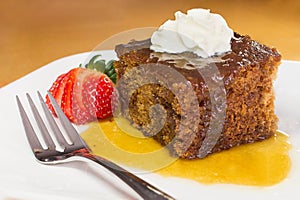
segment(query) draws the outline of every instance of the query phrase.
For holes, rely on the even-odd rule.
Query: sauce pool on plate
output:
[[[121,121],[122,125],[121,130],[114,119],[108,120],[90,123],[88,129],[81,134],[83,138],[92,150],[94,154],[105,157],[120,164],[134,168],[149,171],[169,177],[178,177],[190,179],[206,184],[221,183],[260,186],[267,186],[277,184],[286,178],[290,170],[291,162],[288,152],[290,148],[287,135],[277,131],[275,136],[263,141],[239,146],[219,153],[215,153],[203,159],[190,160],[178,159],[170,156],[168,150],[159,144],[151,138],[139,137],[135,137],[125,132],[139,132],[134,129],[125,121]]]

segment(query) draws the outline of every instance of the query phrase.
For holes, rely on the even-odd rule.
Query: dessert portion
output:
[[[140,129],[146,136],[150,136],[170,150],[171,154],[186,159],[202,158],[212,153],[222,151],[242,144],[251,143],[269,138],[274,135],[277,129],[277,118],[274,112],[274,100],[273,83],[281,57],[275,48],[271,48],[252,40],[249,36],[231,32],[229,28],[223,27],[224,23],[223,19],[218,23],[209,23],[214,25],[219,24],[215,27],[204,21],[202,26],[202,20],[214,21],[215,15],[204,9],[195,9],[186,14],[176,13],[176,20],[167,22],[158,29],[151,38],[143,41],[132,41],[127,44],[117,45],[115,50],[119,59],[114,64],[117,75],[117,86],[121,110],[121,114],[130,120],[132,124]],[[182,23],[186,25],[191,24],[198,24],[196,28],[188,26],[181,27]],[[222,127],[216,133],[212,130],[216,127]],[[217,35],[216,44],[213,40],[212,35]],[[181,76],[173,76],[178,72]],[[203,148],[203,146],[211,146],[211,148]],[[152,119],[162,116],[159,120]],[[221,20],[218,15],[216,20]],[[135,89],[131,92],[127,92],[131,89]],[[213,140],[205,140],[209,137]],[[209,37],[208,42],[205,36]]]

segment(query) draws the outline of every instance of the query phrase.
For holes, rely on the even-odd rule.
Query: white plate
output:
[[[0,199],[25,199],[29,200],[38,199],[137,199],[139,198],[131,189],[105,170],[97,166],[79,162],[56,166],[47,166],[39,164],[35,160],[27,142],[17,108],[15,97],[16,93],[24,99],[26,92],[33,94],[38,90],[45,92],[51,85],[57,76],[71,68],[76,67],[81,63],[85,62],[92,53],[82,53],[57,60],[0,89],[1,109],[0,119],[1,125],[0,150],[1,165],[0,163]],[[227,198],[232,200],[235,199],[296,199],[300,186],[300,91],[299,87],[300,83],[300,62],[292,61],[283,61],[280,67],[277,79],[275,83],[276,93],[276,111],[280,119],[279,125],[279,129],[289,134],[292,147],[290,154],[292,161],[292,168],[287,178],[279,184],[268,187],[256,187],[226,184],[222,184],[204,185],[187,179],[171,178],[165,178],[153,173],[145,174],[138,174],[138,176],[155,185],[179,199],[193,199],[198,198],[221,199]],[[116,57],[113,51],[101,51],[102,57],[108,60]]]

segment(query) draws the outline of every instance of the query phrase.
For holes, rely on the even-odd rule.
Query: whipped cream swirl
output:
[[[175,12],[175,20],[167,20],[164,24],[160,26],[158,30],[154,32],[151,38],[151,46],[150,48],[156,52],[178,53],[187,52],[192,52],[196,54],[201,57],[206,58],[214,55],[218,55],[227,52],[231,50],[231,46],[230,42],[233,37],[233,30],[229,28],[225,20],[222,16],[218,14],[210,13],[210,10],[202,9],[191,9],[185,14],[179,11]]]

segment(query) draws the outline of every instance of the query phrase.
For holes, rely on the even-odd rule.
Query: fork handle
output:
[[[175,200],[175,198],[160,190],[154,186],[141,179],[135,175],[129,172],[123,168],[108,160],[104,158],[100,157],[97,156],[90,153],[89,150],[85,149],[85,151],[79,151],[78,156],[84,157],[93,161],[99,164],[107,169],[113,173],[122,180],[141,196],[143,199],[164,200]]]

